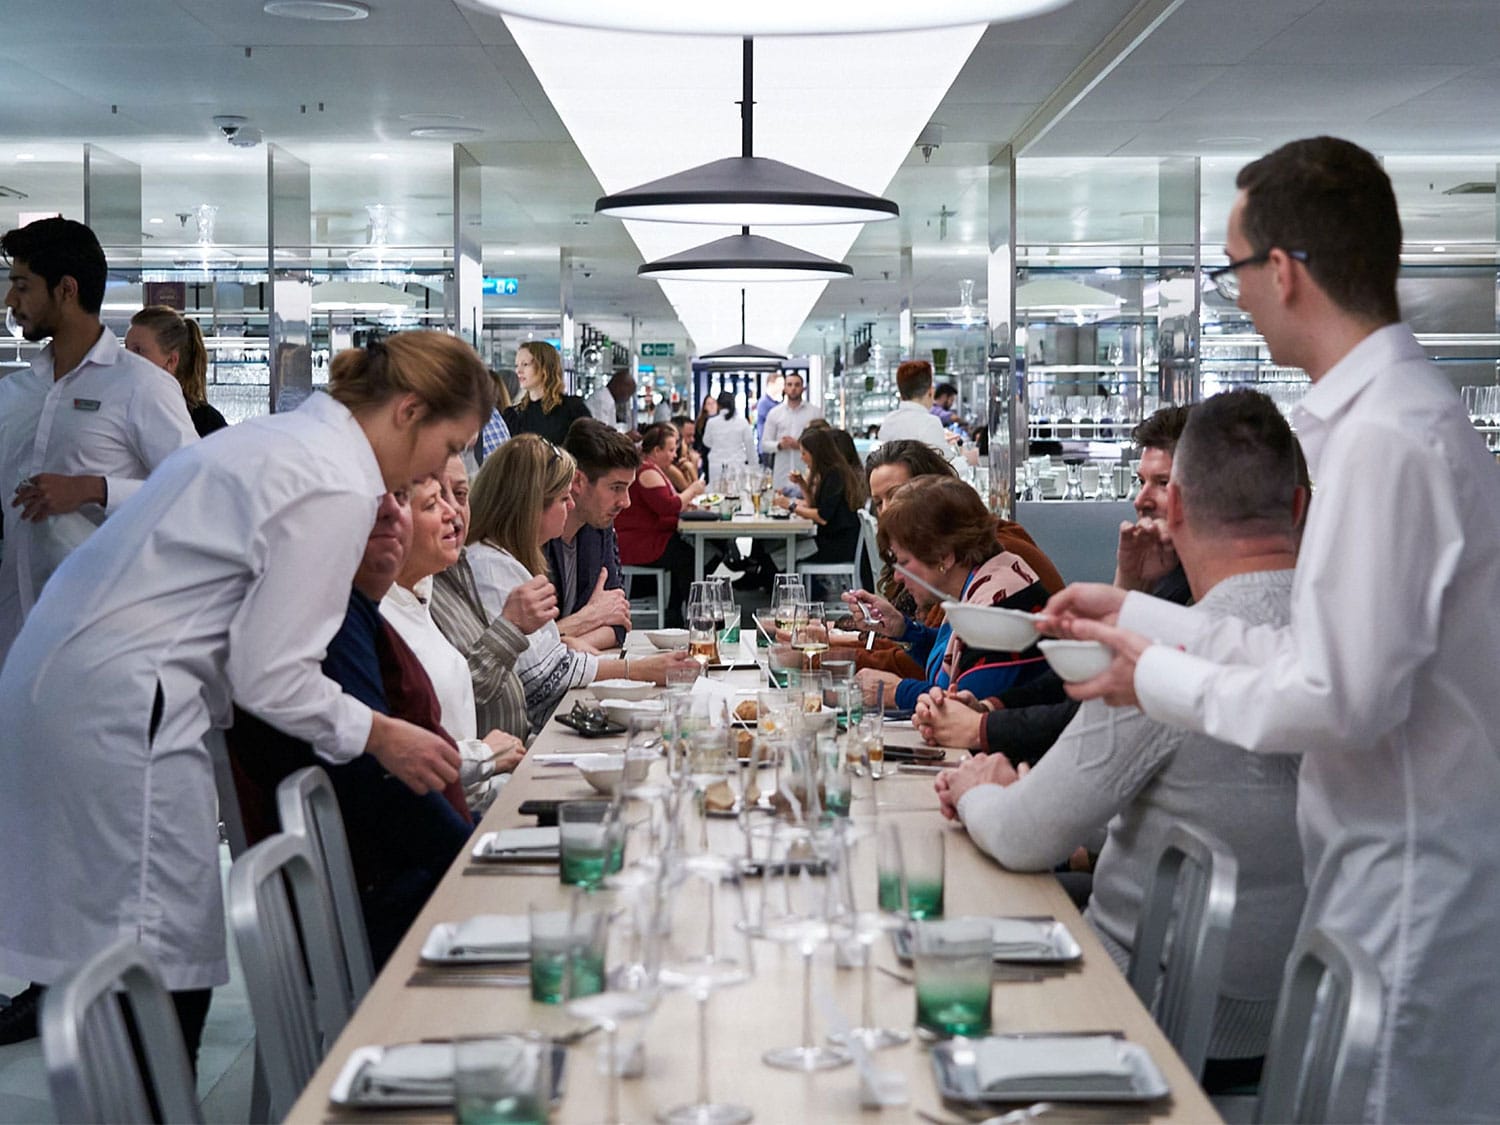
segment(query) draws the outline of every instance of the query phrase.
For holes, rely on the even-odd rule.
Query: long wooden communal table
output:
[[[407,986],[423,941],[434,924],[482,913],[525,913],[528,903],[561,903],[564,891],[553,874],[478,875],[467,853],[454,864],[288,1116],[293,1122],[449,1120],[447,1112],[351,1111],[330,1105],[327,1096],[338,1072],[356,1047],[507,1030],[536,1029],[554,1034],[578,1025],[555,1007],[531,1003],[527,988]],[[1036,982],[996,982],[993,1004],[995,1032],[1117,1030],[1146,1047],[1170,1085],[1171,1098],[1143,1107],[1120,1105],[1118,1119],[1200,1123],[1220,1119],[1060,886],[1051,876],[1007,873],[976,849],[956,825],[947,836],[947,914],[1052,915],[1065,923],[1084,949],[1080,968]],[[756,978],[713,995],[709,1006],[713,1098],[750,1106],[760,1123],[915,1122],[918,1109],[953,1119],[937,1096],[926,1051],[916,1043],[877,1052],[877,1064],[906,1074],[911,1103],[876,1111],[859,1108],[857,1071],[851,1067],[809,1075],[774,1069],[760,1061],[763,1050],[799,1041],[802,976],[797,953],[768,942],[756,942]],[[667,1106],[691,1100],[695,1089],[698,1043],[695,1005],[688,993],[667,993],[647,1026],[645,1075],[620,1085],[623,1119],[643,1123]],[[528,797],[569,799],[595,795],[575,770],[527,759],[484,818],[482,830],[532,823],[518,815],[517,806]],[[606,1084],[598,1066],[597,1035],[570,1050],[565,1096],[553,1120],[572,1123],[604,1121]],[[874,785],[880,818],[940,822],[930,776],[896,774]],[[835,968],[831,949],[816,958],[815,988],[827,988],[851,1023],[860,1019],[860,971]],[[913,988],[877,972],[873,997],[881,1025],[911,1027],[914,1010]],[[532,748],[532,755],[603,749],[613,743],[584,740],[553,720]],[[855,887],[873,903],[874,846],[867,842],[856,847]],[[727,853],[743,846],[734,821],[712,820],[709,826],[714,847]],[[856,782],[853,817],[868,824],[872,813],[864,784]],[[876,964],[902,970],[887,942],[876,944]],[[890,728],[887,746],[918,743],[910,728]],[[746,687],[759,686],[759,673],[727,673]],[[1066,1108],[1047,1119],[1067,1123]]]
[[[816,533],[816,525],[810,520],[794,516],[778,519],[766,517],[740,515],[728,520],[679,520],[678,531],[693,543],[695,562],[694,576],[699,580],[704,579],[705,543],[707,539],[732,539],[737,538],[782,539],[788,552],[784,570],[795,573],[797,539]]]

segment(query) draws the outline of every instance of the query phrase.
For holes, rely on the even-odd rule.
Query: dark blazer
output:
[[[584,605],[592,594],[601,568],[608,570],[605,589],[623,589],[623,583],[617,538],[613,527],[602,530],[586,525],[579,529],[575,540],[577,551],[577,567],[573,605],[573,612]],[[561,573],[561,539],[553,539],[543,545],[549,571],[556,587]],[[627,629],[618,625],[613,627],[616,645],[623,645]],[[559,606],[566,600],[559,589]]]

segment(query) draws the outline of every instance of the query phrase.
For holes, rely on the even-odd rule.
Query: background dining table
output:
[[[997,979],[993,993],[993,1033],[1112,1031],[1145,1048],[1170,1087],[1169,1097],[1153,1102],[1081,1108],[1060,1104],[1040,1120],[1211,1122],[1220,1118],[1054,877],[1007,872],[974,847],[961,827],[941,820],[930,775],[896,772],[878,781],[855,780],[851,815],[857,827],[870,828],[878,809],[879,821],[946,825],[946,914],[1050,916],[1065,924],[1084,952],[1076,966],[1015,980]],[[329,1091],[353,1051],[360,1047],[530,1029],[556,1035],[583,1025],[557,1007],[533,1003],[526,987],[466,986],[458,973],[451,987],[415,987],[409,982],[419,966],[419,951],[433,926],[483,913],[525,914],[529,904],[562,905],[566,897],[553,865],[479,865],[466,852],[456,860],[288,1115],[292,1122],[450,1120],[451,1110],[352,1109],[330,1104]],[[802,999],[801,957],[795,949],[757,940],[753,980],[713,994],[708,1004],[713,1099],[748,1105],[759,1123],[919,1121],[918,1110],[952,1122],[965,1116],[939,1099],[926,1046],[919,1040],[873,1053],[877,1067],[904,1075],[910,1102],[877,1110],[861,1109],[858,1072],[853,1066],[810,1074],[774,1069],[761,1062],[763,1050],[797,1043]],[[662,1108],[691,1099],[696,1083],[699,1038],[694,998],[686,991],[665,993],[645,1027],[645,1074],[620,1083],[622,1119],[649,1122]],[[551,719],[476,831],[530,825],[517,809],[526,798],[567,799],[597,796],[574,767],[547,763],[548,756],[621,748],[624,738],[584,739]],[[569,1048],[564,1096],[552,1119],[558,1122],[600,1122],[606,1117],[606,1079],[599,1069],[601,1034]],[[815,958],[815,991],[827,993],[853,1025],[861,1016],[861,971],[836,967],[832,947],[824,947]],[[911,1029],[915,1004],[913,987],[878,971],[874,977],[875,1016],[881,1025]],[[854,846],[854,885],[860,909],[873,909],[876,879],[873,835]],[[707,827],[711,846],[727,855],[743,851],[743,835],[734,819],[712,819]],[[715,674],[746,690],[766,685],[763,672],[745,669]],[[921,745],[909,723],[887,725],[886,747]],[[874,945],[876,965],[908,974],[886,939]],[[732,911],[718,911],[721,929],[733,924]],[[646,639],[633,633],[626,644],[634,652]],[[686,834],[691,846],[700,833],[695,822]],[[760,894],[755,880],[746,880],[750,897]],[[570,696],[557,711],[565,715],[574,702]]]
[[[788,553],[786,562],[782,569],[790,574],[795,572],[797,539],[815,534],[816,525],[810,520],[795,516],[776,518],[741,514],[727,520],[680,519],[678,529],[694,546],[694,573],[697,580],[704,579],[705,541],[709,539],[722,540],[740,538],[782,540]]]

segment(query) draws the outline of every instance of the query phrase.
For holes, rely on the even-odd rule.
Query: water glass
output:
[[[916,998],[916,1023],[919,1033],[929,1037],[982,1036],[990,1032],[992,1013],[993,940],[991,922],[983,917],[919,922],[912,927],[912,945]]]
[[[820,771],[819,782],[822,795],[822,806],[825,819],[837,817],[844,818],[849,817],[852,798],[852,778],[847,766],[844,738],[822,733],[817,739],[817,751]]]
[[[624,840],[624,820],[617,805],[607,800],[567,801],[558,807],[558,820],[560,831],[560,877],[562,883],[591,889],[601,886],[606,876],[620,870],[623,864]]]
[[[473,1125],[540,1125],[549,1120],[551,1076],[551,1044],[543,1037],[531,1034],[497,1034],[455,1038],[454,1043],[454,1108],[456,1121]]]
[[[571,999],[603,992],[605,985],[605,962],[608,931],[608,907],[602,898],[581,894],[576,894],[567,910],[530,907],[530,976],[532,1001],[546,1004],[559,1004]]]
[[[770,645],[768,649],[768,669],[779,687],[786,688],[790,683],[790,672],[800,672],[802,656],[792,644],[777,642]]]
[[[913,920],[939,919],[943,915],[945,834],[941,827],[918,824],[903,825],[885,824],[881,829],[877,855],[878,905],[882,911],[904,914]]]
[[[885,776],[883,729],[883,716],[878,713],[863,715],[858,724],[861,756],[873,779],[877,780]],[[861,692],[861,707],[863,706]]]

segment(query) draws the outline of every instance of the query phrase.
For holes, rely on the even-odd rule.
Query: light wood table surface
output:
[[[787,559],[784,570],[789,573],[795,572],[797,539],[816,533],[816,525],[810,520],[794,516],[783,519],[754,516],[737,516],[729,520],[679,520],[678,531],[691,541],[694,548],[696,580],[704,579],[704,547],[706,539],[727,539],[742,538],[783,540],[787,550]]]
[[[466,853],[448,873],[288,1116],[293,1122],[450,1120],[448,1112],[352,1111],[330,1105],[327,1092],[354,1048],[468,1034],[534,1029],[555,1034],[578,1025],[556,1007],[531,1003],[528,988],[406,986],[431,926],[481,913],[525,913],[529,903],[561,903],[564,891],[554,874],[476,875]],[[952,826],[946,838],[946,914],[1051,915],[1064,922],[1084,949],[1081,967],[1034,982],[996,982],[993,997],[994,1032],[1117,1030],[1147,1049],[1170,1085],[1171,1097],[1144,1107],[1120,1105],[1117,1119],[1204,1123],[1220,1119],[1057,882],[1051,876],[1007,873],[974,847],[961,827]],[[854,1066],[808,1075],[770,1068],[760,1060],[763,1050],[799,1042],[802,980],[801,959],[794,950],[763,940],[755,943],[756,976],[750,982],[714,993],[709,1004],[713,1099],[748,1105],[759,1123],[910,1122],[918,1108],[955,1121],[937,1096],[926,1051],[917,1041],[876,1053],[877,1064],[906,1074],[911,1103],[881,1110],[861,1110]],[[621,1110],[626,1121],[649,1122],[659,1110],[694,1097],[698,1048],[696,1006],[687,991],[666,993],[647,1027],[645,1075],[621,1083]],[[532,823],[515,810],[528,797],[568,799],[595,795],[575,769],[527,760],[484,818],[482,830]],[[554,1121],[597,1122],[605,1118],[606,1078],[597,1070],[599,1034],[569,1050],[565,1095]],[[896,774],[873,785],[881,819],[940,821],[930,776]],[[831,947],[815,959],[815,989],[827,989],[851,1023],[860,1017],[861,972],[835,968]],[[874,990],[876,1017],[883,1026],[912,1027],[914,988],[876,972]],[[619,740],[583,740],[553,720],[536,740],[532,754],[604,749]],[[855,846],[855,889],[862,907],[874,904],[874,838]],[[714,819],[708,826],[715,849],[731,854],[744,846],[736,822]],[[868,783],[856,780],[852,815],[858,825],[872,823]],[[875,946],[877,965],[906,971],[883,940]],[[898,726],[888,731],[887,746],[917,743],[915,732]],[[761,674],[744,671],[725,674],[746,687],[759,686]],[[1040,1120],[1064,1125],[1069,1119],[1065,1108]],[[753,879],[747,888],[753,910],[760,891]],[[699,836],[695,824],[686,835],[691,846]]]

